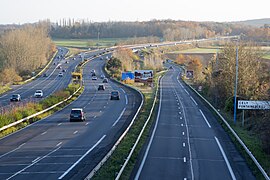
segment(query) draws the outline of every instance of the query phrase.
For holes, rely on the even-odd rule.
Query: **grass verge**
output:
[[[153,104],[155,92],[157,87],[157,83],[158,76],[156,75],[154,79],[154,88],[145,87],[145,86],[141,87],[135,86],[137,88],[143,93],[145,100],[139,115],[135,121],[132,127],[125,137],[118,146],[112,155],[95,175],[93,179],[97,180],[106,179],[111,179],[116,177],[120,169],[122,164],[124,164],[125,160],[134,144],[146,121],[148,117]],[[155,118],[156,117],[152,116],[150,121],[147,126],[142,136],[140,141],[131,158],[122,175],[121,179],[129,179],[130,176],[137,159],[138,155],[140,151],[147,139],[149,134],[150,128]],[[156,114],[157,106],[152,114]]]

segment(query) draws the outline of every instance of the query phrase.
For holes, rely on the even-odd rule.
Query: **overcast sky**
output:
[[[269,0],[253,0],[249,1],[245,0],[228,0],[224,1],[214,0],[0,0],[0,24],[25,23],[37,22],[39,20],[50,19],[53,23],[63,18],[86,19],[97,22],[102,21],[142,21],[154,19],[168,19],[179,20],[202,21],[215,21],[219,22],[230,21],[234,21],[264,18],[270,18],[269,6],[270,2]]]

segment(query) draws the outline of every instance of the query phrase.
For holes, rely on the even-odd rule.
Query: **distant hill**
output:
[[[268,24],[269,26],[270,22],[270,18],[264,18],[262,19],[256,19],[243,21],[231,22],[234,23],[238,23],[248,25],[257,27],[261,27],[265,25],[266,24]]]

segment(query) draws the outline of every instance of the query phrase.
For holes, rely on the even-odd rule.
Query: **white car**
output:
[[[97,80],[97,78],[98,77],[94,76],[93,75],[92,80]]]
[[[41,90],[36,90],[35,94],[34,92],[34,97],[38,98],[42,98],[43,96],[43,91]]]
[[[61,72],[59,72],[58,76],[61,77],[63,77],[63,73]]]

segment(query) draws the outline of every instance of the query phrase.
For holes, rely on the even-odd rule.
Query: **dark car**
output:
[[[108,83],[108,79],[106,78],[104,78],[102,82],[104,83]]]
[[[45,72],[43,75],[43,77],[47,77],[48,76]]]
[[[10,99],[10,101],[21,101],[21,97],[20,94],[13,94]]]
[[[105,90],[105,88],[104,84],[99,84],[98,88],[98,92],[100,90]]]
[[[114,100],[120,100],[120,95],[119,91],[112,91],[111,94],[111,98],[109,99]]]
[[[84,113],[82,108],[74,108],[71,110],[70,117],[70,122],[75,121],[85,121],[85,118]]]

